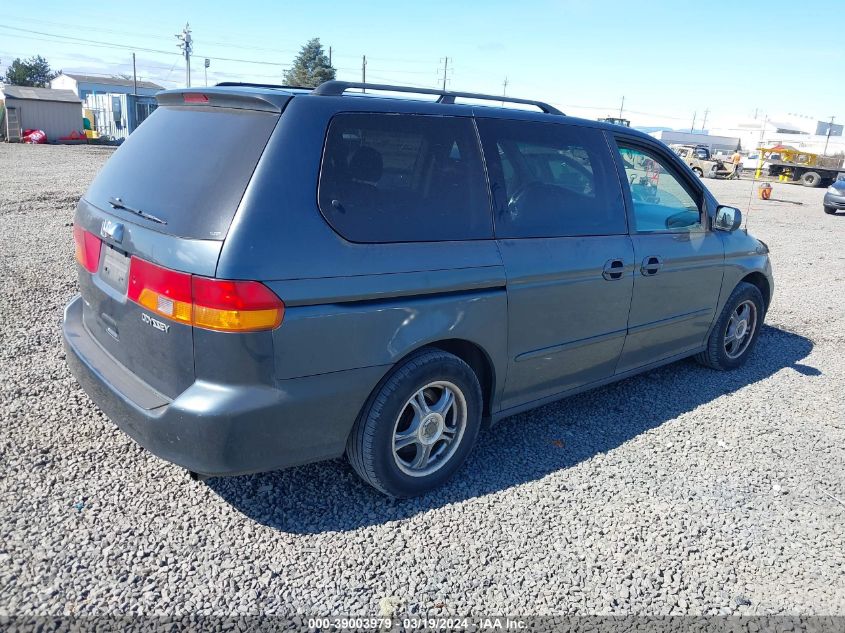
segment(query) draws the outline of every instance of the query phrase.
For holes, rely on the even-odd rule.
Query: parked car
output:
[[[710,178],[725,177],[733,173],[733,167],[729,162],[725,162],[711,155],[710,150],[706,146],[680,145],[670,145],[673,150],[692,170],[697,176]]]
[[[720,205],[683,162],[663,144],[636,130],[568,117],[542,102],[527,101],[542,111],[476,105],[504,97],[442,92],[437,102],[376,96],[379,86],[368,86],[366,95],[349,92],[362,84],[328,82],[314,90],[233,85],[159,92],[159,107],[107,162],[77,206],[74,225],[80,292],[66,308],[63,327],[68,366],[92,399],[120,428],[149,450],[203,478],[273,470],[345,455],[357,473],[380,491],[399,498],[419,494],[445,483],[466,460],[483,426],[528,409],[690,356],[717,370],[742,366],[753,350],[774,290],[767,247],[741,229],[741,211]],[[391,86],[392,93],[422,91]],[[472,96],[474,105],[454,102]]]
[[[845,210],[845,180],[839,178],[829,186],[825,194],[823,201],[823,206],[825,213],[833,215],[839,210]]]

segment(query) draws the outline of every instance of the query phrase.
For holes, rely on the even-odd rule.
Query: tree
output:
[[[37,55],[25,60],[16,58],[8,68],[4,79],[5,83],[19,86],[40,87],[49,87],[49,82],[56,77],[58,73],[51,71],[49,64],[43,57]]]
[[[294,61],[291,69],[284,72],[284,81],[287,85],[303,87],[316,87],[326,81],[335,79],[336,69],[330,65],[328,58],[325,54],[319,38],[313,38],[304,45]]]

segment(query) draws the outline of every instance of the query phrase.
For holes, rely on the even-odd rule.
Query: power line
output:
[[[158,49],[153,49],[144,47],[132,46],[107,42],[52,33],[3,25],[0,25],[0,28],[39,35],[59,39],[88,44],[95,46],[102,46],[114,48],[140,51],[170,55],[174,54],[173,51],[165,51]]]
[[[4,34],[8,37],[49,42],[63,41],[91,46],[171,56],[183,54],[172,50],[164,50],[143,46],[135,46],[103,40],[79,37],[51,32],[4,25],[0,25],[0,29],[14,32]],[[290,66],[279,62],[218,56],[191,51],[191,55],[200,55],[216,61],[220,61],[267,66],[284,69]],[[386,73],[428,75],[431,71],[397,69],[371,68],[371,78],[377,78],[372,72],[382,74]],[[219,42],[206,42],[206,44],[272,52],[295,52],[289,50],[258,47]],[[367,61],[387,61],[406,64],[431,64],[431,61],[415,60],[404,58],[386,58],[370,56]],[[651,112],[636,111],[628,109],[625,113],[674,120],[684,120],[685,117],[674,116]],[[564,109],[570,108],[611,111],[612,107],[554,103]],[[449,67],[449,58],[443,58],[443,72],[439,82],[444,88],[454,67]],[[429,87],[433,85],[399,80],[404,84],[416,87]],[[145,65],[138,68],[145,69],[159,68],[172,71],[172,67]],[[257,77],[276,78],[277,74],[263,74],[248,73]],[[493,75],[491,71],[480,72],[467,68],[464,70],[479,74]],[[508,77],[508,86],[515,84],[531,87],[523,82],[512,82]],[[351,58],[355,56],[334,53],[332,57]],[[103,32],[122,33],[130,34],[125,31],[104,29]],[[356,72],[355,68],[338,68],[339,71]],[[216,72],[215,74],[235,76],[235,73]],[[179,83],[168,79],[158,79],[166,83]],[[170,39],[152,35],[143,36],[158,39]],[[39,20],[39,23],[59,25],[56,23]],[[535,88],[540,94],[546,89]]]
[[[173,55],[180,54],[173,51],[168,51],[124,44],[75,37],[71,36],[2,25],[0,25],[0,28],[7,29],[44,36],[61,40],[65,40],[95,46],[168,55]],[[277,62],[271,62],[260,60],[256,60],[222,57],[214,55],[204,55],[200,53],[195,54],[219,61],[225,61],[274,66],[284,66],[284,64]]]

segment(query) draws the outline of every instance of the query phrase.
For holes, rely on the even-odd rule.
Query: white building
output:
[[[735,135],[729,135],[725,136],[710,134],[704,131],[698,132],[694,132],[670,131],[662,130],[649,133],[650,135],[660,140],[666,144],[699,145],[705,146],[709,148],[711,152],[734,152],[738,147],[740,143],[740,139]]]
[[[102,135],[107,135],[117,139],[123,139],[137,127],[157,106],[154,95],[164,87],[151,82],[113,77],[104,77],[64,72],[51,81],[51,88],[73,90],[83,102],[83,108],[87,113],[92,127]]]
[[[726,127],[711,130],[714,134],[739,136],[743,151],[751,151],[761,146],[768,147],[779,144],[786,145],[817,154],[823,154],[827,145],[826,155],[845,153],[845,139],[842,126],[804,118],[791,118],[787,115],[782,117],[764,118],[739,121]],[[830,126],[830,138],[826,133]]]

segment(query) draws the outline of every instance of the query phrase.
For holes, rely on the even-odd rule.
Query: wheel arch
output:
[[[467,363],[473,371],[478,379],[481,387],[483,408],[482,415],[486,421],[491,417],[494,404],[494,399],[497,391],[495,366],[488,352],[480,345],[467,339],[453,338],[426,342],[417,346],[400,357],[393,363],[374,387],[370,394],[371,398],[398,368],[410,358],[428,350],[439,350],[452,354]],[[368,406],[365,401],[364,407]]]
[[[465,339],[446,339],[430,343],[423,347],[439,349],[456,356],[468,364],[476,375],[482,390],[483,412],[483,418],[489,418],[492,412],[496,381],[495,368],[489,354],[479,345]]]
[[[756,271],[748,274],[739,281],[749,283],[757,287],[763,296],[765,309],[768,311],[771,299],[771,288],[767,277],[761,272]]]

